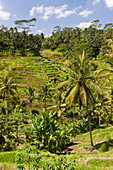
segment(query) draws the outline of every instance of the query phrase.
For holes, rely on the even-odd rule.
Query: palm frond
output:
[[[64,103],[67,97],[74,86],[74,85],[70,87],[69,86],[69,90],[68,88],[67,90],[63,95],[63,103]]]
[[[66,102],[68,105],[69,103],[71,107],[73,101],[74,101],[75,98],[76,100],[76,96],[79,90],[79,86],[80,88],[79,83],[77,83],[72,89],[66,99]]]
[[[103,91],[102,90],[99,86],[99,85],[94,83],[91,81],[88,83],[88,87],[91,87],[89,88],[98,94],[101,95],[103,95]]]
[[[86,85],[85,88],[87,95],[88,101],[89,99],[93,107],[94,107],[95,100],[91,91]]]
[[[85,56],[85,52],[83,51],[81,59],[81,67],[83,67],[84,60]]]
[[[106,68],[104,69],[96,70],[95,72],[97,76],[103,72],[103,73],[110,72],[111,72],[112,74],[113,70],[112,68]]]
[[[76,72],[71,69],[67,67],[68,68],[64,67],[66,68],[63,68],[63,71],[69,72],[68,73],[72,78],[74,76],[75,77],[79,76],[78,75]]]
[[[57,115],[59,117],[60,117],[62,113],[67,109],[64,108],[60,110],[58,110]]]
[[[80,89],[80,97],[83,105],[87,107],[87,94],[85,89],[84,86],[81,86]]]
[[[71,82],[71,78],[70,80],[67,80],[59,84],[58,84],[56,88],[59,89],[63,87],[69,86]]]
[[[7,77],[6,82],[7,80],[7,84],[13,83],[12,82],[12,77],[7,78],[9,77]]]

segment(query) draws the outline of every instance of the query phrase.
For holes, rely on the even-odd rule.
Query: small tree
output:
[[[37,20],[35,19],[37,18],[33,18],[29,20],[24,20],[26,19],[22,20],[17,20],[14,22],[18,27],[23,29],[23,48],[21,49],[21,53],[24,55],[26,55],[27,39],[27,35],[30,30],[30,28],[34,26],[35,25],[31,25],[32,22]]]
[[[45,84],[44,86],[43,84],[38,92],[38,98],[41,99],[42,99],[43,107],[43,109],[46,109],[46,104],[47,98],[50,98],[51,96],[50,90],[48,85]]]
[[[25,91],[27,99],[27,100],[29,104],[30,115],[32,116],[32,104],[34,99],[36,98],[35,93],[35,89],[31,87],[30,88],[29,86],[28,91]]]

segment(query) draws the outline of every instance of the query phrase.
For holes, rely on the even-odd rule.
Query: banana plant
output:
[[[50,145],[49,147],[50,139],[51,141],[54,137],[54,134],[55,132],[58,128],[58,123],[54,118],[56,114],[56,112],[44,110],[43,109],[42,114],[41,116],[38,115],[33,118],[32,123],[32,127],[34,130],[37,140],[45,146],[43,147],[49,149]]]

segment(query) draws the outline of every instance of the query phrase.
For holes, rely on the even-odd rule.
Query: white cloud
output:
[[[0,2],[0,19],[4,20],[8,20],[10,16],[10,13],[6,11],[3,10],[3,7],[1,1]]]
[[[94,0],[93,3],[93,5],[97,4],[101,2],[101,0]]]
[[[105,3],[108,8],[113,8],[113,0],[105,0]]]
[[[60,14],[55,17],[59,19],[61,18],[65,18],[72,14],[76,14],[76,10],[72,10],[72,12],[70,9],[69,11],[65,11],[60,13]]]
[[[31,16],[35,15],[35,13],[36,7],[31,7],[33,8],[29,11],[30,15]]]
[[[60,14],[60,13],[68,8],[68,6],[69,5],[65,4],[60,7],[58,7],[54,8],[55,14]]]
[[[0,12],[3,8],[3,7],[0,1]]]
[[[39,16],[39,18],[45,20],[45,21],[48,20],[49,16],[45,15],[41,16]]]
[[[53,34],[44,34],[44,37],[47,38],[51,36]]]
[[[52,6],[46,7],[44,9],[44,16],[41,18],[47,20],[51,15],[55,14],[57,18],[61,18],[59,16],[66,12],[65,10],[69,7],[67,6],[69,5],[65,4],[64,5],[56,7]]]
[[[79,15],[84,16],[82,17],[86,17],[96,11],[94,10],[90,10],[86,9],[86,10],[80,12]]]
[[[47,7],[45,7],[44,10],[44,14],[45,16],[49,16],[55,13],[55,7],[51,6]]]
[[[44,32],[40,29],[36,31],[39,33],[41,33]]]
[[[76,11],[81,8],[83,7],[81,6],[72,10],[68,10],[60,13],[56,16],[58,19],[63,18],[65,18],[69,16],[69,15],[76,14]]]
[[[0,11],[0,19],[4,20],[8,20],[10,16],[10,13],[9,12],[1,11]]]
[[[81,8],[83,7],[81,5],[80,7],[69,10],[68,11],[68,6],[67,4],[63,4],[65,5],[54,7],[56,6],[48,6],[44,7],[43,5],[35,7],[33,7],[29,12],[31,17],[32,16],[36,14],[34,13],[43,14],[39,16],[39,18],[45,20],[45,21],[49,19],[48,18],[52,15],[55,15],[57,19],[64,18],[68,17],[69,15],[76,14],[76,11]]]
[[[43,13],[43,5],[39,6],[35,7],[36,6],[32,7],[33,8],[29,11],[30,15],[30,16],[34,16],[35,14],[35,12],[40,14]]]
[[[82,28],[88,28],[91,24],[91,22],[82,22],[78,25],[77,26],[77,27]]]
[[[42,5],[38,7],[37,5],[36,9],[36,13],[43,13],[43,5]]]

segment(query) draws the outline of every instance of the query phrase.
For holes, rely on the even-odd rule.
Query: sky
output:
[[[19,20],[25,19],[30,20],[28,19],[36,18],[37,20],[36,21],[32,23],[32,24],[36,25],[32,28],[31,29],[31,33],[38,34],[42,33],[42,32],[46,35],[50,35],[52,32],[55,26],[60,26],[61,28],[68,27],[74,27],[72,28],[78,27],[82,29],[86,28],[84,27],[89,27],[92,21],[96,20],[100,20],[100,24],[104,27],[105,24],[109,23],[113,23],[113,0],[0,0],[0,25],[3,25],[9,28],[11,27],[15,27],[14,21]]]

